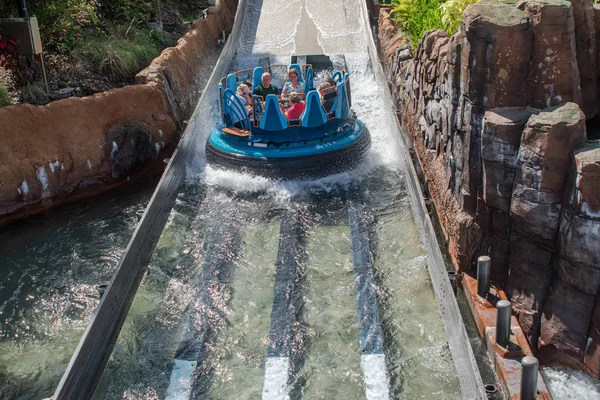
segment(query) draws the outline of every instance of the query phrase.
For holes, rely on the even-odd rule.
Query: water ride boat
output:
[[[207,138],[206,149],[207,160],[212,166],[270,177],[293,179],[317,177],[346,170],[356,165],[369,150],[371,142],[369,131],[351,109],[351,96],[349,74],[342,69],[333,73],[331,77],[335,84],[325,91],[318,92],[314,86],[318,79],[314,78],[312,64],[270,65],[235,72],[222,79],[219,84],[220,122]],[[286,71],[285,78],[293,68],[298,72],[298,80],[304,84],[304,94],[299,94],[304,102],[304,110],[298,119],[286,119],[286,109],[290,106],[289,95],[269,94],[265,97],[253,94],[250,105],[245,103],[236,93],[239,84],[245,82],[253,88],[260,86],[263,73],[269,72],[275,77],[277,71]]]

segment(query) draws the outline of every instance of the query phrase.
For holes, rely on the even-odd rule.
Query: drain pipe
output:
[[[477,264],[477,294],[481,297],[486,298],[488,293],[489,293],[490,287],[491,260],[489,256],[479,256]]]
[[[485,388],[486,394],[488,399],[493,400],[494,400],[497,398],[498,394],[498,389],[496,385],[494,384],[486,384],[484,388]]]
[[[506,300],[501,300],[497,302],[496,335],[496,342],[501,346],[506,348],[510,342],[511,328],[511,305],[510,301]]]
[[[539,363],[536,357],[530,356],[524,356],[521,362],[522,367],[522,371],[520,393],[520,400],[536,400],[537,390],[538,371]]]

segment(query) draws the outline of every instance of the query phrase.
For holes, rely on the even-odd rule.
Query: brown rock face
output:
[[[163,92],[154,85],[136,85],[114,90],[84,98],[69,98],[40,107],[21,105],[0,109],[0,137],[4,145],[0,149],[0,156],[3,161],[0,167],[0,216],[14,211],[28,204],[40,202],[51,202],[54,197],[68,194],[79,188],[112,181],[112,160],[122,156],[123,147],[115,147],[107,139],[108,132],[122,124],[134,124],[142,128],[147,134],[146,140],[150,140],[153,147],[149,159],[156,159],[159,151],[176,143],[177,133],[174,121],[168,113],[168,106]],[[132,168],[124,168],[122,173],[130,172]]]
[[[562,216],[558,246],[559,250],[555,265],[555,278],[552,291],[544,307],[541,329],[541,345],[568,352],[574,357],[583,360],[596,374],[600,372],[597,361],[589,363],[583,352],[586,348],[588,337],[591,339],[589,349],[597,349],[600,344],[600,335],[593,335],[596,322],[592,316],[600,290],[600,190],[598,184],[600,177],[600,143],[592,142],[578,149],[574,154],[575,168],[569,179],[567,202]],[[566,297],[571,302],[565,302]]]
[[[492,278],[504,283],[520,322],[536,350],[539,346],[544,360],[557,360],[600,376],[600,193],[599,144],[591,144],[578,149],[586,140],[584,107],[589,116],[597,112],[595,48],[592,32],[600,26],[590,19],[590,1],[537,0],[523,2],[516,6],[495,2],[483,2],[467,7],[461,30],[451,38],[441,31],[429,31],[423,37],[413,58],[401,57],[398,43],[403,43],[384,14],[379,21],[386,31],[380,35],[384,63],[400,113],[427,181],[427,188],[436,205],[453,260],[460,269],[470,269],[477,256],[487,254],[492,256]],[[600,7],[595,14],[600,18]]]
[[[524,130],[519,153],[510,209],[511,223],[512,227],[510,243],[510,270],[508,282],[509,293],[516,306],[530,310],[536,314],[541,310],[552,274],[552,257],[558,232],[567,177],[573,151],[586,139],[585,124],[585,117],[577,105],[572,102],[564,105],[548,109],[530,117]],[[537,326],[535,319],[528,318],[521,320],[524,329],[530,333],[535,343]]]
[[[471,102],[480,102],[487,109],[499,107],[527,106],[526,96],[528,84],[527,80],[529,65],[529,59],[532,49],[532,31],[526,15],[518,9],[511,5],[502,3],[478,3],[467,7],[463,21],[464,37],[461,64],[462,68],[461,75],[463,90]]]
[[[529,76],[529,100],[528,105],[538,108],[544,108],[568,102],[574,102],[582,106],[581,83],[576,53],[575,27],[572,4],[565,0],[533,0],[520,2],[517,6],[526,12],[531,22],[534,38]]]
[[[527,78],[532,42],[531,29],[524,13],[511,5],[500,3],[478,4],[467,6],[463,23],[463,31],[456,36],[461,43],[460,74],[460,96],[455,118],[455,125],[459,132],[453,139],[455,145],[453,154],[457,168],[455,191],[464,210],[472,214],[476,212],[475,206],[482,175],[481,152],[481,133],[484,110],[497,107],[526,106]]]
[[[526,108],[509,107],[494,109],[486,112],[483,121],[482,146],[483,180],[483,201],[491,210],[492,218],[490,226],[491,240],[492,276],[497,281],[505,282],[508,276],[508,269],[511,223],[509,214],[515,174],[516,172],[518,155],[522,134],[528,119],[537,110]]]
[[[573,103],[567,104],[543,111],[529,119],[525,128],[519,153],[510,211],[514,224],[524,231],[530,233],[545,242],[553,242],[556,238],[566,181],[573,151],[586,140],[585,117],[577,105]]]
[[[523,131],[528,120],[535,110],[524,108],[498,108],[486,112],[483,121],[482,148],[483,172],[483,197],[487,205],[491,207],[507,213],[509,212],[520,144]]]
[[[582,97],[583,105],[582,109],[588,119],[597,114],[599,110],[598,93],[598,77],[596,27],[593,0],[568,0],[572,3],[575,25],[575,31],[577,59],[581,81]]]

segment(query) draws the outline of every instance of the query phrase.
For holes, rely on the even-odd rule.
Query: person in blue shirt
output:
[[[290,94],[294,92],[297,93],[305,93],[305,83],[299,81],[299,77],[298,72],[295,68],[291,68],[288,72],[288,81],[285,83],[282,91],[282,95]]]

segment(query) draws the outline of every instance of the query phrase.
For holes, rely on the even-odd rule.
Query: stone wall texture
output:
[[[231,32],[237,5],[237,0],[223,0],[209,10],[208,17],[194,22],[191,30],[173,47],[167,49],[136,77],[137,84],[82,98],[70,98],[53,102],[45,106],[18,105],[0,108],[0,207],[0,224],[43,210],[55,205],[97,193],[160,173],[163,168],[163,158],[169,157],[179,140],[184,120],[190,117],[199,98],[203,83],[198,80],[198,71],[204,64],[203,55],[215,48],[223,30]]]
[[[505,288],[523,328],[542,361],[558,360],[600,377],[600,186],[596,183],[600,177],[600,142],[587,140],[586,120],[598,115],[599,55],[596,44],[600,37],[600,9],[590,0],[534,0],[510,4],[484,1],[466,8],[461,30],[451,38],[442,30],[425,32],[415,52],[383,9],[379,17],[379,36],[382,60],[402,123],[406,126],[426,179],[427,187],[436,205],[451,257],[460,270],[470,270],[479,255],[492,256],[492,277]]]

